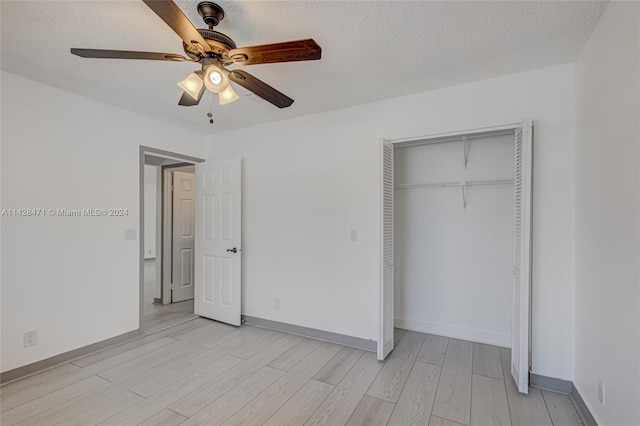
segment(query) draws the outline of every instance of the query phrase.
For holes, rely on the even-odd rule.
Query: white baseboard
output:
[[[511,335],[502,334],[487,332],[479,330],[463,328],[440,324],[402,318],[395,318],[394,326],[402,329],[437,335],[487,344],[509,348],[511,347]]]

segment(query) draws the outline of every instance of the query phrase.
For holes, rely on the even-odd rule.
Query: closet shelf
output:
[[[470,186],[493,185],[508,185],[514,183],[514,179],[503,179],[501,180],[477,180],[467,181],[449,182],[435,183],[413,184],[401,184],[396,186],[397,191],[398,190],[426,188],[460,187],[462,190],[462,205],[466,210],[467,200],[466,188]]]
[[[431,183],[409,184],[400,184],[395,186],[397,190],[415,189],[424,188],[431,188],[454,187],[474,186],[485,185],[508,185],[514,183],[514,179],[504,179],[500,180],[481,180],[461,181],[451,182]]]

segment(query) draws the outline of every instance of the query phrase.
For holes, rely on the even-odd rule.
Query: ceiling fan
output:
[[[252,75],[242,70],[229,70],[225,67],[233,64],[247,65],[297,61],[320,60],[322,49],[313,39],[309,39],[264,45],[237,48],[235,43],[230,37],[213,29],[224,17],[224,9],[215,3],[207,1],[200,2],[196,8],[209,29],[196,29],[176,4],[171,0],[142,0],[150,8],[182,38],[184,51],[188,58],[178,54],[128,51],[72,48],[70,53],[85,58],[133,59],[192,62],[201,64],[201,69],[194,72],[178,84],[184,91],[178,105],[185,106],[198,105],[206,89],[217,94],[221,105],[239,99],[229,82],[234,82],[280,108],[288,107],[295,101]]]

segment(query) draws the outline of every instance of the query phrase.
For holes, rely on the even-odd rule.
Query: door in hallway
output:
[[[178,302],[194,298],[194,266],[195,258],[194,254],[195,244],[194,238],[195,226],[195,177],[193,173],[174,171],[173,176],[173,185],[172,246],[172,302]]]

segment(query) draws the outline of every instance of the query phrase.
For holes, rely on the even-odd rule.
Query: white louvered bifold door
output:
[[[531,261],[532,197],[532,122],[525,120],[521,129],[516,129],[515,154],[514,207],[514,238],[513,261],[513,318],[511,364],[511,372],[519,391],[528,394],[530,359],[530,317]]]
[[[393,227],[394,221],[393,212],[394,208],[393,201],[393,147],[389,144],[384,144],[382,150],[382,252],[381,256],[382,260],[381,271],[382,280],[380,304],[381,311],[380,332],[377,354],[379,360],[384,360],[393,349],[394,341],[394,241]]]

